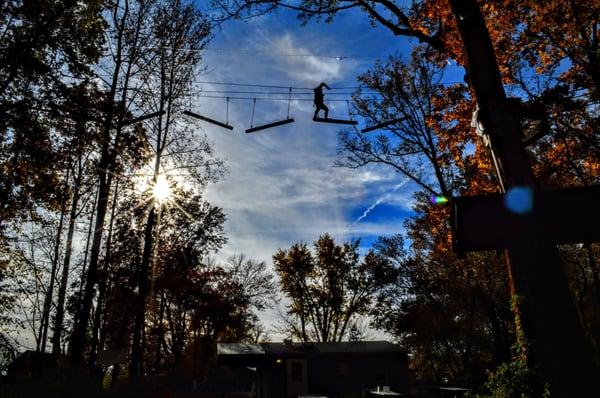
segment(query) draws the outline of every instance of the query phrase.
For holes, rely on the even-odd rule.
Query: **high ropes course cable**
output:
[[[226,99],[226,121],[222,122],[213,118],[200,114],[189,109],[182,112],[186,115],[194,118],[233,131],[228,119],[229,111],[229,101],[234,100],[243,100],[252,101],[252,110],[250,126],[245,132],[250,133],[268,129],[295,122],[294,118],[290,117],[291,101],[314,101],[316,107],[320,97],[319,109],[329,109],[322,103],[323,97],[322,88],[300,87],[266,84],[242,83],[207,81],[196,81],[193,85],[200,85],[199,93],[194,97],[198,98],[221,99]],[[346,96],[346,99],[336,98],[327,99],[327,102],[347,102],[350,119],[328,118],[328,110],[323,117],[318,117],[318,110],[312,120],[315,122],[356,126],[359,122],[352,119],[348,96],[365,95],[371,98],[381,95],[373,90],[366,90],[365,86],[331,87],[324,86],[333,92],[327,96]],[[257,101],[287,101],[287,113],[285,118],[261,124],[255,126],[254,123]],[[388,127],[402,122],[408,118],[396,118],[378,122],[359,130],[364,133]],[[211,87],[205,90],[201,89],[203,85],[216,86],[226,86],[222,89],[215,89]],[[302,98],[308,95],[314,95],[314,98]],[[245,88],[226,89],[226,87],[240,87]],[[347,90],[360,90],[354,93]],[[288,91],[272,91],[285,89]],[[254,96],[246,96],[249,94]]]

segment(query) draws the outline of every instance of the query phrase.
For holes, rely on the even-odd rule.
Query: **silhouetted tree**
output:
[[[202,185],[217,178],[222,173],[222,164],[217,160],[211,159],[211,149],[206,141],[197,137],[189,126],[179,127],[174,122],[176,117],[180,117],[183,104],[188,102],[193,74],[197,72],[201,59],[200,51],[206,43],[210,32],[209,22],[196,10],[195,5],[177,0],[173,2],[159,2],[153,11],[153,22],[151,28],[152,40],[154,47],[145,52],[147,89],[143,91],[138,105],[147,112],[166,112],[157,117],[150,134],[155,155],[151,176],[152,184],[156,184],[161,174],[176,171],[181,175],[187,175],[191,183]],[[129,376],[134,377],[139,376],[143,350],[142,330],[145,320],[145,308],[148,292],[148,275],[155,238],[155,231],[159,217],[155,207],[151,205],[146,224],[144,235],[144,248],[140,264],[138,288],[138,307],[135,318]]]
[[[95,219],[84,287],[81,297],[81,304],[75,316],[75,322],[71,337],[71,356],[75,362],[81,361],[86,345],[86,333],[89,326],[90,316],[99,275],[98,267],[111,188],[118,164],[117,159],[124,154],[120,147],[129,142],[124,133],[132,130],[138,133],[130,136],[142,141],[140,125],[126,125],[125,121],[133,119],[129,111],[144,82],[141,78],[139,66],[144,47],[152,44],[147,30],[150,23],[152,1],[123,0],[108,5],[107,13],[110,18],[109,27],[106,33],[114,47],[103,61],[108,71],[107,76],[99,76],[109,87],[102,117],[100,138],[102,145],[99,152],[96,169],[98,181],[98,199],[96,204]],[[130,156],[134,153],[126,153],[125,156]]]
[[[259,261],[255,259],[248,257],[244,254],[238,254],[230,257],[222,266],[237,284],[242,287],[244,294],[250,301],[256,311],[261,311],[265,309],[270,308],[277,302],[277,284],[272,273],[269,272],[267,265],[264,261]]]
[[[397,57],[390,57],[385,64],[379,63],[369,71],[358,78],[367,90],[374,91],[376,95],[362,95],[361,90],[356,93],[354,104],[358,114],[373,124],[396,119],[402,120],[368,134],[363,134],[355,130],[347,130],[340,133],[338,164],[346,167],[357,168],[372,164],[382,165],[392,169],[419,185],[419,187],[433,195],[443,195],[449,197],[460,185],[460,170],[456,164],[457,155],[452,153],[446,148],[440,147],[437,133],[432,122],[436,116],[435,100],[443,88],[442,82],[443,72],[442,68],[426,60],[426,50],[422,48],[413,53],[411,60],[407,64]],[[463,149],[470,141],[464,140],[461,144]]]
[[[104,24],[100,15],[102,2],[94,0],[80,2],[69,0],[27,2],[8,0],[0,6],[0,144],[0,234],[7,227],[6,223],[33,210],[39,205],[57,209],[57,195],[61,190],[56,165],[58,165],[54,139],[51,131],[53,122],[64,111],[55,106],[55,100],[61,96],[63,88],[90,75],[89,67],[100,55]],[[63,79],[63,73],[70,74],[70,82]]]
[[[287,309],[288,316],[285,320],[287,332],[303,341],[315,341],[328,342],[342,341],[347,335],[356,317],[367,313],[371,307],[372,301],[376,294],[388,281],[386,276],[392,271],[388,262],[372,253],[367,254],[361,261],[358,252],[358,241],[337,245],[330,235],[324,234],[314,244],[314,255],[304,243],[296,243],[288,249],[280,249],[273,255],[274,269],[279,277],[282,291],[292,302]]]

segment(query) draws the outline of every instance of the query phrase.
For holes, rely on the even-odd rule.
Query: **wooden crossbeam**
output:
[[[254,127],[246,130],[246,133],[252,133],[257,131],[266,129],[271,128],[282,125],[292,123],[295,121],[292,117],[288,119],[282,120],[267,124]]]
[[[389,126],[389,125],[401,122],[408,119],[408,117],[401,117],[403,118],[398,118],[378,123],[374,125],[365,128],[361,130],[362,133],[366,133],[372,131],[385,127]]]
[[[534,192],[532,211],[525,214],[516,214],[507,207],[505,201],[505,194],[493,194],[452,198],[452,217],[453,247],[456,252],[495,250],[509,248],[517,244],[522,244],[531,238],[527,235],[531,229],[525,227],[532,222],[538,234],[542,234],[550,242],[557,244],[591,243],[600,241],[600,206],[600,185],[580,187]]]
[[[188,116],[196,118],[215,125],[231,130],[233,130],[233,126],[226,124],[199,114],[189,111],[188,112],[187,110],[182,113]]]
[[[163,115],[167,112],[163,110],[164,111],[160,111],[148,114],[132,119],[124,121],[120,124],[121,127],[133,124],[152,118],[161,115]]]
[[[336,119],[326,118],[320,118],[316,117],[318,118],[313,118],[313,121],[318,122],[325,123],[338,124],[353,125],[357,125],[358,123],[357,121],[351,120]]]

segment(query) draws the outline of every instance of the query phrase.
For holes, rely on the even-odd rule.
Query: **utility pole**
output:
[[[550,386],[552,397],[565,397],[594,396],[600,392],[599,374],[569,292],[565,274],[556,248],[547,237],[545,232],[534,215],[521,231],[513,231],[519,238],[508,248],[509,269],[519,304],[522,327],[533,356],[540,364],[542,372]],[[478,118],[488,138],[491,153],[503,190],[509,191],[515,187],[527,189],[534,197],[539,191],[536,186],[532,169],[522,141],[522,129],[518,117],[504,91],[489,32],[476,0],[449,0],[462,39],[467,60],[469,81],[476,97],[478,108]]]

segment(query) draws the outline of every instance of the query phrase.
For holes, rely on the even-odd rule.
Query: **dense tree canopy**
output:
[[[0,70],[2,126],[0,132],[0,315],[3,325],[0,337],[3,358],[11,359],[22,342],[12,332],[26,329],[38,350],[45,351],[50,339],[54,353],[69,353],[96,369],[99,379],[107,369],[97,362],[102,350],[142,348],[141,366],[158,370],[178,361],[195,342],[226,338],[232,340],[244,338],[255,321],[254,306],[262,306],[260,293],[251,300],[233,272],[203,264],[203,258],[219,249],[226,240],[222,228],[225,217],[220,208],[208,204],[202,197],[207,185],[219,179],[225,171],[222,161],[215,157],[210,145],[188,120],[181,121],[182,105],[190,91],[190,76],[202,69],[201,51],[211,34],[208,20],[190,2],[176,2],[124,0],[115,2],[9,1],[0,5]],[[159,340],[149,338],[132,345],[133,319],[139,320],[137,330],[163,331]],[[169,202],[158,204],[152,191],[160,175],[172,192]],[[161,118],[132,123],[138,116],[162,110]],[[145,246],[149,247],[149,275],[141,273]],[[124,370],[117,365],[112,370],[113,384]],[[159,217],[148,229],[148,214]],[[188,177],[184,188],[181,183],[183,174]],[[142,317],[134,315],[142,308]]]

